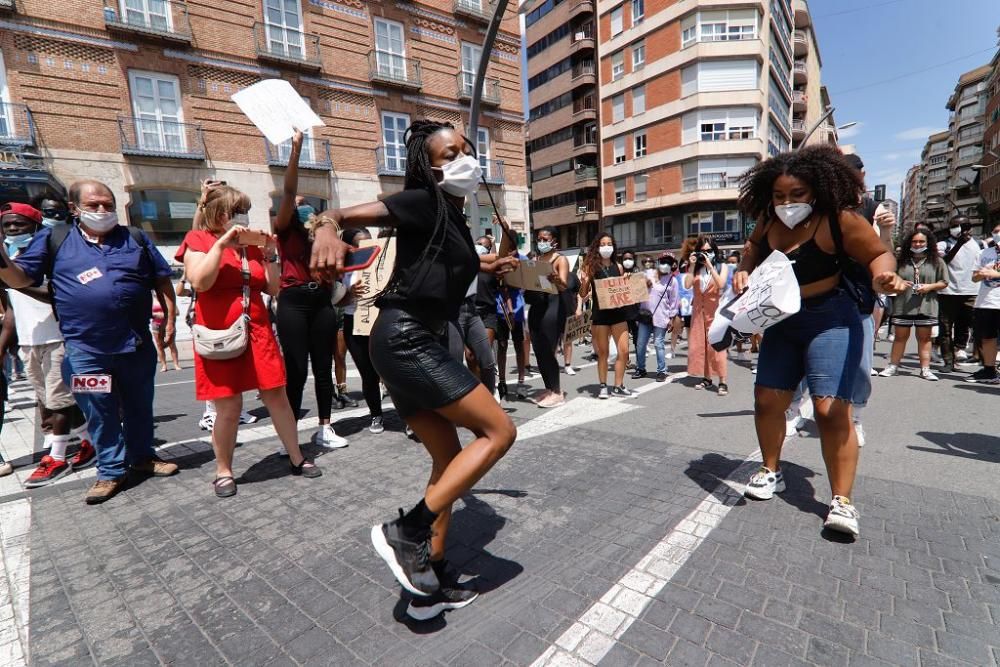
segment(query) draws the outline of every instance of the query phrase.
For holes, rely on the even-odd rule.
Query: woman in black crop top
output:
[[[786,489],[779,463],[785,431],[785,412],[799,383],[805,378],[811,394],[833,497],[824,528],[857,535],[859,514],[850,500],[858,461],[858,441],[852,422],[850,397],[862,355],[863,335],[858,305],[841,286],[843,265],[851,259],[870,269],[873,290],[884,293],[900,292],[905,286],[895,271],[896,263],[868,222],[854,211],[865,191],[862,177],[835,147],[819,146],[779,155],[755,166],[743,176],[739,204],[744,213],[758,222],[732,286],[738,294],[746,287],[749,273],[773,251],[780,250],[792,259],[802,298],[801,311],[765,330],[761,345],[755,391],[755,422],[764,465],[750,478],[745,495],[762,500]]]
[[[449,124],[416,120],[406,132],[407,166],[403,191],[376,202],[333,211],[330,215],[343,227],[375,226],[392,227],[398,237],[396,261],[389,287],[374,302],[381,310],[369,337],[372,363],[387,387],[397,410],[427,449],[434,463],[425,496],[404,516],[372,528],[371,541],[401,585],[414,595],[406,613],[419,620],[430,619],[445,610],[465,606],[477,595],[445,567],[444,550],[452,503],[470,489],[509,449],[516,435],[514,424],[476,377],[449,353],[447,341],[448,322],[456,319],[467,291],[481,268],[499,271],[516,267],[517,258],[492,259],[484,266],[476,252],[463,211],[466,196],[473,196],[483,175],[470,142]],[[314,240],[311,268],[321,274],[335,273],[343,267],[343,244],[321,227]],[[471,430],[477,437],[462,449],[456,427]]]

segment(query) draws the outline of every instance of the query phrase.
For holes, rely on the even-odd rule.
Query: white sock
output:
[[[61,461],[66,461],[66,450],[71,438],[69,435],[52,435],[50,436],[46,436],[50,450],[49,455],[54,459]]]
[[[205,407],[203,416],[212,415],[216,414],[216,410],[215,406],[214,401],[205,401]]]
[[[89,442],[92,442],[88,426],[90,425],[85,422],[84,424],[71,430],[69,436],[70,441],[78,440],[81,441],[85,440]]]
[[[866,408],[866,406],[853,405],[853,422],[856,424],[861,424],[862,420],[863,414]]]

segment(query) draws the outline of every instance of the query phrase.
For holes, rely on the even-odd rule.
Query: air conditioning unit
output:
[[[585,214],[589,211],[588,210],[587,206],[578,206],[578,214],[581,215]]]

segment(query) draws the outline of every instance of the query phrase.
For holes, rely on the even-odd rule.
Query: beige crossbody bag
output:
[[[243,281],[242,298],[243,312],[234,323],[224,330],[211,329],[199,324],[193,324],[195,303],[197,299],[197,291],[194,291],[187,315],[186,320],[192,332],[195,353],[204,359],[217,360],[226,360],[240,356],[246,351],[249,341],[250,271],[245,249],[240,250],[242,264],[241,273]]]

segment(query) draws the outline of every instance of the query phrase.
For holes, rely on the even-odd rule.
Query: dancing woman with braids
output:
[[[445,544],[452,503],[466,493],[508,451],[516,436],[515,426],[482,383],[462,363],[449,354],[447,332],[481,266],[463,211],[465,197],[475,194],[482,173],[470,142],[447,123],[415,121],[405,133],[407,160],[404,190],[379,201],[329,212],[341,227],[378,226],[393,228],[398,237],[396,265],[388,288],[374,301],[381,311],[369,337],[372,363],[388,389],[397,410],[425,446],[432,459],[430,479],[423,498],[398,519],[372,527],[371,541],[401,585],[415,596],[406,613],[419,620],[432,618],[445,610],[466,606],[477,594],[458,583],[457,578],[445,565]],[[312,256],[312,269],[323,275],[342,269],[344,246],[333,231],[322,228],[316,232]],[[456,427],[468,429],[477,437],[464,448],[460,443]],[[492,262],[499,271],[517,264],[513,257]]]
[[[801,311],[765,330],[761,345],[755,391],[755,423],[764,464],[751,478],[745,492],[748,497],[764,500],[786,489],[779,463],[785,433],[785,412],[798,385],[805,376],[813,403],[833,498],[824,526],[830,530],[859,535],[859,513],[850,500],[858,461],[858,443],[851,416],[852,389],[864,346],[863,330],[857,303],[843,287],[842,270],[853,260],[870,269],[873,290],[883,293],[902,291],[906,287],[895,271],[897,262],[872,232],[870,223],[854,211],[865,192],[862,176],[835,147],[819,146],[779,155],[756,165],[743,176],[739,204],[744,213],[758,221],[732,284],[736,294],[746,289],[749,273],[775,250],[783,251],[792,261],[801,296]]]

